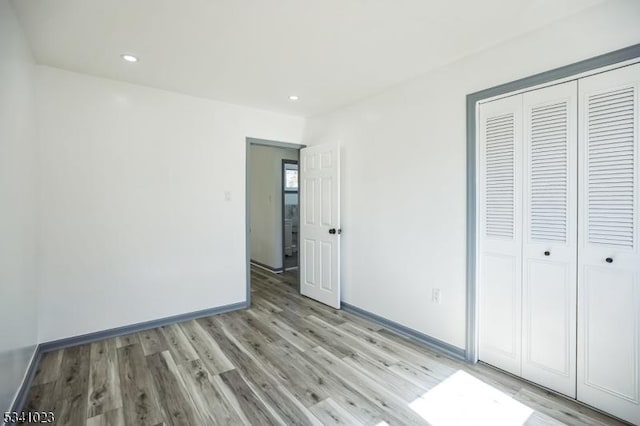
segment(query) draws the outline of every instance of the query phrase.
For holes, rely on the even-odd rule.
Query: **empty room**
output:
[[[0,424],[50,424],[76,426],[201,425],[640,425],[640,0],[180,0],[0,0]]]

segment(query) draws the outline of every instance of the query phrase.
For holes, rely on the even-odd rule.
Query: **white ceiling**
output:
[[[298,115],[310,116],[345,105],[417,76],[431,69],[600,3],[605,0],[143,0],[12,0],[39,63],[70,70],[223,101]],[[137,64],[124,63],[120,57],[121,53],[132,53],[141,57]],[[289,94],[300,95],[300,102],[288,101]]]

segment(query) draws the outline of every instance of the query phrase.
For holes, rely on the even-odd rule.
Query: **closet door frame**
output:
[[[503,97],[557,84],[577,79],[605,71],[640,62],[640,43],[628,47],[535,75],[483,90],[467,95],[466,101],[467,123],[467,293],[467,313],[465,359],[473,364],[478,362],[479,345],[478,290],[479,220],[480,216],[478,199],[480,179],[478,175],[479,171],[479,130],[478,104]]]

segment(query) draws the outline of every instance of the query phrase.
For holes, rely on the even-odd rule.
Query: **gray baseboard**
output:
[[[462,349],[425,334],[370,312],[342,301],[341,305],[344,310],[358,315],[415,340],[431,348],[442,352],[457,359],[466,360],[466,351]]]
[[[30,388],[35,376],[41,358],[44,353],[116,337],[176,323],[192,320],[209,316],[248,308],[248,302],[241,302],[213,308],[191,312],[139,323],[57,340],[47,342],[37,345],[35,353],[29,366],[23,382],[14,401],[11,411],[20,412],[24,409]]]
[[[134,324],[110,329],[43,343],[39,345],[42,353],[44,353],[79,345],[115,337],[159,327],[166,325],[182,322],[236,310],[249,308],[246,302],[240,302],[233,304],[192,312]]]
[[[260,262],[251,259],[249,262],[255,266],[262,268],[274,273],[281,273],[283,272],[283,268],[273,268],[270,266]]]
[[[40,349],[40,345],[36,345],[31,361],[28,367],[22,384],[19,389],[14,401],[10,409],[10,412],[21,412],[25,406],[31,385],[35,377],[40,360],[42,357],[42,353]],[[11,424],[10,422],[5,424]]]

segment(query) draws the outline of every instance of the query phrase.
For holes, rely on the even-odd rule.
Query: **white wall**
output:
[[[34,62],[29,48],[14,13],[6,0],[0,0],[0,304],[0,405],[0,414],[8,410],[22,381],[35,347],[37,337],[36,306],[36,224],[35,220],[36,200],[35,114],[34,109],[33,76]]]
[[[298,160],[299,154],[297,150],[258,145],[252,145],[251,150],[250,171],[251,181],[251,259],[274,269],[279,269],[283,267],[283,249],[282,240],[283,236],[282,221],[282,159]]]
[[[578,61],[640,42],[640,2],[630,0],[607,3],[535,32],[448,65],[413,81],[338,111],[310,119],[303,142],[310,145],[331,141],[341,142],[343,147],[342,194],[342,266],[343,300],[461,348],[465,347],[466,159],[466,132],[465,97],[470,93]],[[431,303],[432,288],[441,288],[442,304]]]
[[[40,341],[47,341],[238,302],[245,301],[245,137],[253,137],[291,142],[300,142],[304,123],[303,119],[236,106],[39,66],[37,70],[39,131],[42,202],[40,209],[41,236],[40,299]],[[232,201],[225,201],[224,191],[231,191]]]

